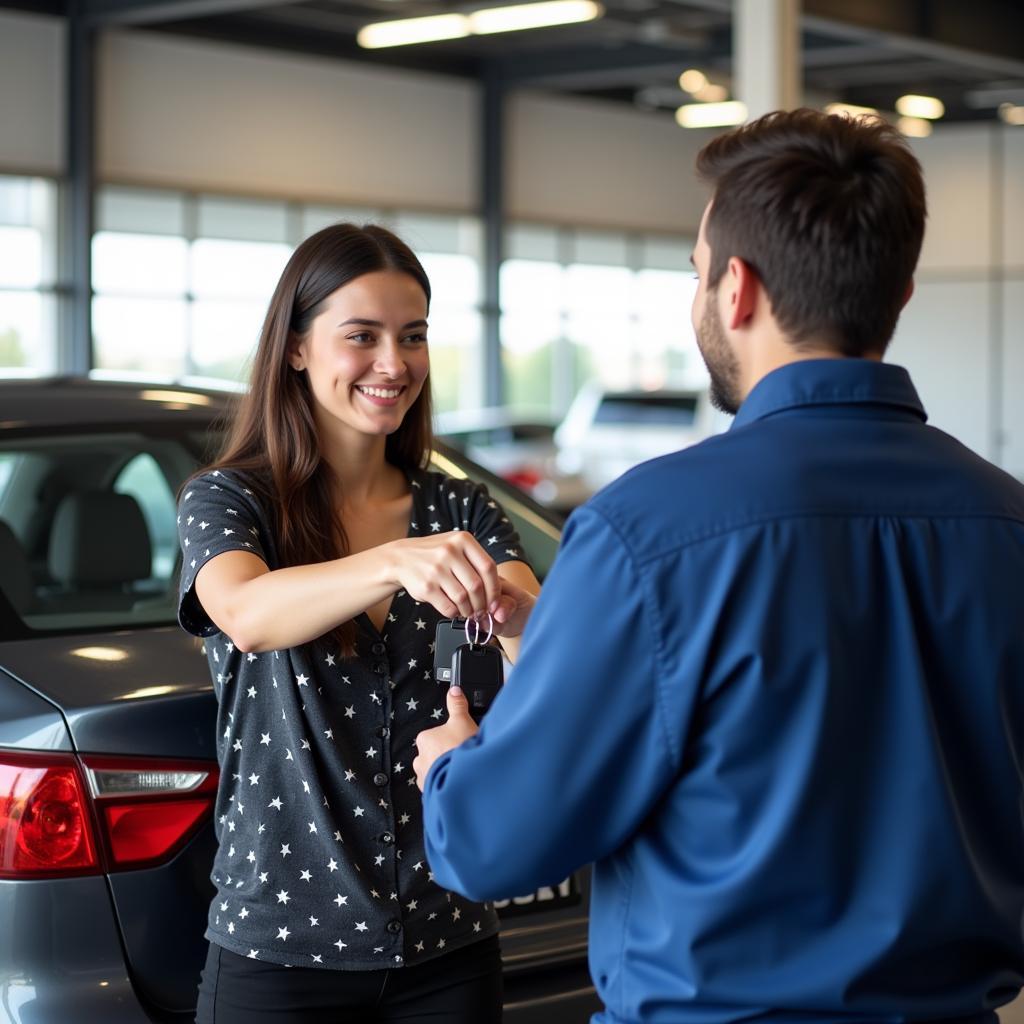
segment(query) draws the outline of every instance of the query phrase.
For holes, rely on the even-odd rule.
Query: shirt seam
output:
[[[803,510],[758,516],[738,522],[714,527],[642,558],[633,557],[638,568],[644,568],[655,562],[701,543],[749,528],[787,521],[814,519],[871,520],[894,519],[902,520],[921,519],[932,521],[999,520],[1024,528],[1024,520],[1011,514],[993,513],[965,513],[955,514],[914,511],[858,512],[854,513],[822,510]],[[613,520],[604,515],[611,526]],[[621,537],[621,532],[616,529],[617,535]]]
[[[682,759],[681,745],[677,744],[668,726],[668,716],[657,666],[664,663],[661,622],[651,590],[650,578],[636,558],[624,535],[613,521],[600,510],[595,508],[594,513],[599,516],[618,539],[631,563],[633,571],[642,588],[645,619],[652,639],[649,661],[655,696],[655,705],[660,726],[665,738],[669,753],[669,767],[674,771],[678,769]]]

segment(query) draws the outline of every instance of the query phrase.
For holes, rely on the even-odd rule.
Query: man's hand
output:
[[[413,768],[419,789],[423,790],[428,772],[438,757],[459,745],[479,730],[469,713],[468,701],[460,687],[451,687],[447,694],[448,721],[443,725],[420,732],[416,739],[417,755],[413,762]]]

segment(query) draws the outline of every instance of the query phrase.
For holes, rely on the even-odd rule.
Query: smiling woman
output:
[[[425,469],[431,446],[431,404],[427,336],[431,288],[420,261],[400,239],[381,227],[338,224],[314,234],[296,249],[277,284],[262,330],[251,381],[221,457],[182,488],[178,520],[183,563],[178,619],[186,630],[203,638],[219,707],[218,849],[212,875],[218,889],[205,934],[212,943],[200,990],[198,1021],[282,1023],[298,1019],[348,1021],[368,1019],[486,1024],[501,1017],[501,970],[495,910],[440,890],[425,867],[420,802],[410,774],[416,734],[441,720],[445,702],[431,671],[434,631],[440,618],[488,613],[511,661],[539,588],[511,521],[483,486]],[[399,1008],[414,1000],[417,1016]]]

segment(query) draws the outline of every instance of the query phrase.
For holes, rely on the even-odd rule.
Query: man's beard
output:
[[[716,291],[708,291],[697,334],[697,344],[710,376],[710,399],[714,407],[730,415],[735,415],[742,402],[739,380],[739,365],[725,335],[716,302]]]

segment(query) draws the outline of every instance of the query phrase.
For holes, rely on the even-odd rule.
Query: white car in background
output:
[[[589,493],[594,493],[634,466],[649,459],[681,449],[704,439],[714,432],[716,424],[707,390],[645,390],[611,391],[593,380],[582,387],[554,435],[557,450],[557,466],[562,473],[581,477]]]

